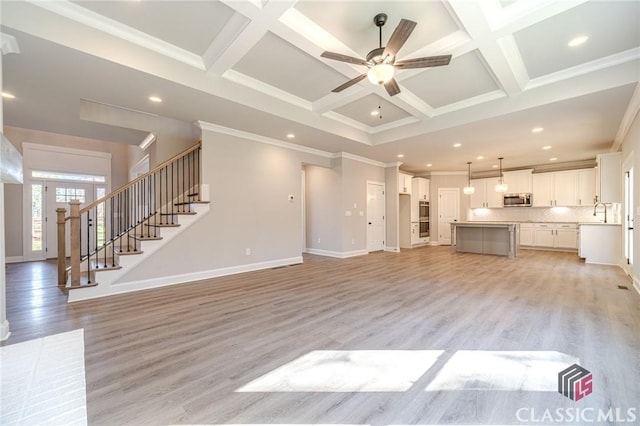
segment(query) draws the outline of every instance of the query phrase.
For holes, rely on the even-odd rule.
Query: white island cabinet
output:
[[[620,265],[622,256],[621,250],[622,242],[622,227],[620,224],[590,223],[580,223],[580,228],[579,257],[584,258],[586,263],[609,265]]]

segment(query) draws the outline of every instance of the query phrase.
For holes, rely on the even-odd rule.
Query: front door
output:
[[[46,181],[45,202],[45,218],[43,227],[46,235],[45,242],[45,258],[56,258],[58,254],[57,251],[57,236],[56,213],[56,208],[65,208],[67,218],[70,212],[69,201],[76,199],[81,200],[80,208],[84,207],[95,200],[95,193],[94,184],[78,182]],[[66,245],[67,252],[66,257],[70,252],[69,226],[67,226]]]
[[[451,245],[451,228],[450,223],[459,221],[460,212],[459,205],[460,201],[459,188],[438,188],[438,243],[441,245]]]
[[[385,205],[384,184],[380,183],[367,182],[367,250],[370,252],[384,250],[385,246]]]

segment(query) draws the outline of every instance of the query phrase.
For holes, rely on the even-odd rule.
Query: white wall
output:
[[[215,276],[221,269],[254,265],[267,265],[301,262],[302,220],[301,180],[300,175],[303,164],[330,166],[332,161],[328,158],[205,130],[202,134],[202,182],[209,185],[211,208],[207,214],[134,269],[121,277],[118,282],[122,283],[171,276],[178,276],[198,272]],[[251,255],[245,255],[246,248],[251,250]],[[288,195],[293,195],[294,200],[289,202]]]
[[[312,250],[320,250],[338,253],[342,251],[341,246],[342,223],[339,213],[341,201],[341,176],[340,172],[341,164],[340,160],[339,165],[329,168],[309,165],[305,166],[306,174],[306,186],[305,190],[306,204],[305,208],[306,220],[306,248]]]

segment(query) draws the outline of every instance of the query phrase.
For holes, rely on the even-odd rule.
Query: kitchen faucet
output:
[[[594,207],[594,211],[593,215],[596,216],[597,213],[596,210],[599,205],[603,205],[604,207],[604,223],[607,223],[607,208],[606,204],[602,202],[597,202]]]

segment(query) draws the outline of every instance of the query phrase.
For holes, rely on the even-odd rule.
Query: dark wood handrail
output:
[[[80,210],[80,214],[82,214],[97,206],[105,200],[113,197],[131,187],[138,182],[155,173],[166,166],[194,151],[201,147],[201,142],[198,143],[160,164],[145,174],[141,175],[114,191],[84,207]]]

